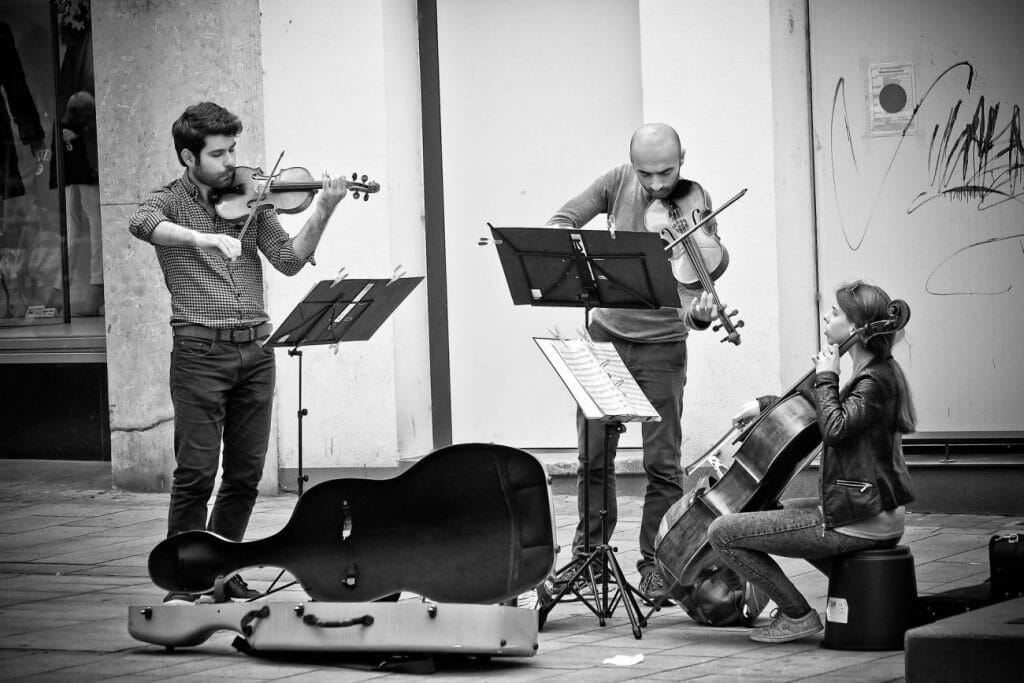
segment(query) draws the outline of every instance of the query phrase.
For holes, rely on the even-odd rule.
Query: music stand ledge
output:
[[[680,308],[678,288],[659,236],[653,233],[623,231],[612,235],[609,231],[551,227],[535,228],[510,227],[500,228],[489,225],[514,305],[584,307],[584,330],[589,328],[589,312],[594,307],[611,308],[655,309],[665,307]],[[608,496],[608,469],[606,465],[602,476],[601,544],[596,548],[590,548],[589,533],[584,535],[584,561],[541,615],[542,623],[548,612],[571,591],[597,616],[602,627],[620,601],[626,610],[635,639],[642,638],[640,627],[646,625],[646,619],[641,613],[633,595],[649,600],[626,581],[610,541],[607,525]],[[575,587],[578,581],[590,586],[597,596],[593,566],[599,562],[602,569],[602,588],[596,607],[586,600]],[[606,422],[604,428],[604,462],[608,463],[608,442],[612,433],[624,430],[620,422]],[[583,480],[589,482],[589,429],[584,429]],[[608,585],[609,571],[613,573],[619,589],[615,600],[609,600]],[[584,486],[584,528],[589,530],[589,486]]]
[[[316,284],[296,306],[263,345],[273,347],[290,347],[287,354],[298,358],[298,492],[301,497],[308,476],[303,473],[303,440],[302,421],[309,411],[302,406],[302,353],[299,346],[330,345],[344,342],[369,340],[391,314],[424,278],[420,277],[324,280]]]

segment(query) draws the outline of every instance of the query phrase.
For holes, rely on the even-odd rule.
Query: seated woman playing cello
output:
[[[887,317],[890,298],[881,288],[858,281],[836,290],[836,304],[824,318],[826,345],[812,358],[816,368],[812,396],[823,441],[820,469],[821,498],[784,500],[782,509],[728,514],[713,520],[708,531],[708,542],[728,565],[767,593],[777,605],[769,625],[752,631],[749,637],[756,642],[775,643],[788,642],[819,633],[824,628],[818,615],[770,555],[805,558],[827,575],[830,559],[837,555],[869,549],[894,547],[904,532],[904,505],[914,499],[902,451],[900,435],[914,431],[916,419],[912,400],[902,368],[891,356],[892,335],[881,334],[849,346],[854,368],[849,381],[840,389],[838,345],[848,339],[854,330]],[[747,423],[774,402],[774,397],[765,397],[745,403],[733,419],[736,424]]]

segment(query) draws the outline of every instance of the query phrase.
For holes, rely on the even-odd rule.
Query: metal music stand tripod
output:
[[[308,476],[303,473],[303,418],[309,414],[302,404],[302,352],[298,347],[316,345],[331,345],[343,342],[368,340],[424,277],[360,279],[340,278],[318,282],[263,345],[273,347],[289,347],[288,356],[298,357],[298,492],[301,497]]]
[[[680,306],[676,283],[659,236],[653,233],[627,232],[612,233],[594,230],[547,228],[496,228],[489,224],[514,305],[583,307],[585,329],[589,329],[591,309],[595,307],[649,309]],[[608,536],[608,443],[612,434],[625,429],[619,421],[610,421],[604,427],[604,467],[602,480],[601,543],[592,549],[590,542],[589,486],[589,425],[584,430],[583,458],[584,502],[584,560],[554,597],[552,604],[540,612],[542,625],[547,615],[570,591],[596,615],[602,627],[621,601],[626,610],[635,639],[642,638],[640,628],[646,625],[646,619],[640,612],[635,596],[646,597],[626,581]],[[596,605],[587,599],[575,586],[581,580],[592,590]],[[609,572],[619,589],[613,599],[609,599]],[[594,569],[596,564],[601,570],[601,591],[597,590]],[[558,570],[563,573],[571,563]]]

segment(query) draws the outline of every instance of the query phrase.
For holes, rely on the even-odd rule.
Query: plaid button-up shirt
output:
[[[216,328],[253,326],[269,320],[264,304],[264,287],[262,267],[257,251],[261,251],[275,268],[286,275],[295,275],[312,257],[300,260],[294,252],[292,239],[282,227],[274,210],[269,208],[258,212],[243,238],[240,258],[230,262],[219,255],[191,246],[154,246],[171,298],[171,326],[195,324]],[[183,176],[149,195],[129,219],[129,231],[137,238],[152,243],[152,234],[160,222],[169,221],[201,233],[238,236],[241,226],[211,214],[204,204],[199,190],[185,172]]]

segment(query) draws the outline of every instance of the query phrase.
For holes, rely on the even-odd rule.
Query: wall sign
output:
[[[869,110],[869,131],[871,135],[897,135],[903,133],[911,119],[916,103],[916,97],[914,79],[914,67],[913,62],[873,64],[869,66],[868,80]],[[916,123],[906,131],[916,133]]]

